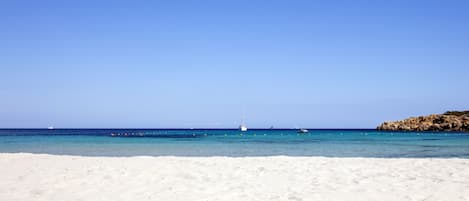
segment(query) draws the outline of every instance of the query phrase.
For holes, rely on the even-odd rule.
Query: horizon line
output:
[[[174,127],[164,128],[149,128],[151,127],[143,128],[115,128],[107,127],[84,128],[86,127],[80,128],[66,127],[56,128],[50,129],[46,127],[44,128],[37,128],[31,127],[29,128],[0,128],[0,130],[17,129],[28,129],[47,130],[51,130],[82,129],[94,129],[98,130],[99,129],[136,129],[157,130],[208,130],[238,130],[238,128],[229,127],[227,128],[178,128]],[[300,127],[304,129],[317,130],[376,130],[376,128],[316,128]],[[296,130],[301,128],[250,128],[247,130]]]

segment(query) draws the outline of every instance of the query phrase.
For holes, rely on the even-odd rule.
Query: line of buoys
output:
[[[149,137],[153,136],[158,137],[156,136],[175,135],[180,135],[177,133],[173,134],[169,132],[165,131],[166,132],[116,132],[110,133],[110,136],[113,137]],[[187,134],[180,134],[182,135],[199,136],[212,136],[207,133],[191,133]],[[239,133],[238,136],[257,136],[256,132],[252,134],[247,134]],[[268,134],[266,133],[262,133],[264,134],[258,134],[260,135],[267,136]],[[277,135],[283,136],[284,134],[285,133],[280,133]],[[361,133],[361,135],[368,135],[368,133]],[[228,136],[230,135],[225,133],[223,136]],[[299,134],[297,133],[297,135],[301,135]],[[342,133],[339,135],[343,135]],[[216,134],[213,136],[217,136]],[[284,135],[288,135],[290,134],[286,134]]]
[[[144,133],[143,132],[133,133],[129,133],[125,132],[127,133],[111,133],[111,136],[114,137],[118,137],[120,136],[125,137],[140,136],[144,136]]]

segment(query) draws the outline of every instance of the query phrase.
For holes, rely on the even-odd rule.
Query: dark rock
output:
[[[469,132],[469,111],[452,111],[441,114],[434,114],[426,116],[412,117],[404,120],[388,122],[383,123],[377,127],[378,130],[401,131],[450,131]]]

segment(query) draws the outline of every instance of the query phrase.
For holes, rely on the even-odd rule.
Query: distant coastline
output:
[[[403,120],[395,121],[391,121],[385,122],[378,126],[376,130],[389,131],[432,131],[436,132],[440,131],[451,132],[469,132],[469,110],[465,111],[449,111],[442,114],[432,114],[427,116],[411,117]]]

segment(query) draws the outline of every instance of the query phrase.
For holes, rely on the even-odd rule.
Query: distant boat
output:
[[[249,129],[243,124],[242,123],[239,127],[239,131],[244,132],[245,132]]]
[[[304,133],[302,134],[307,133],[310,132],[306,129],[300,129],[296,132],[299,133]]]
[[[246,132],[248,129],[244,123],[244,112],[243,114],[240,126],[239,127],[239,131],[244,132]]]
[[[55,128],[53,126],[49,126],[48,128],[47,126],[47,129],[52,130]]]

